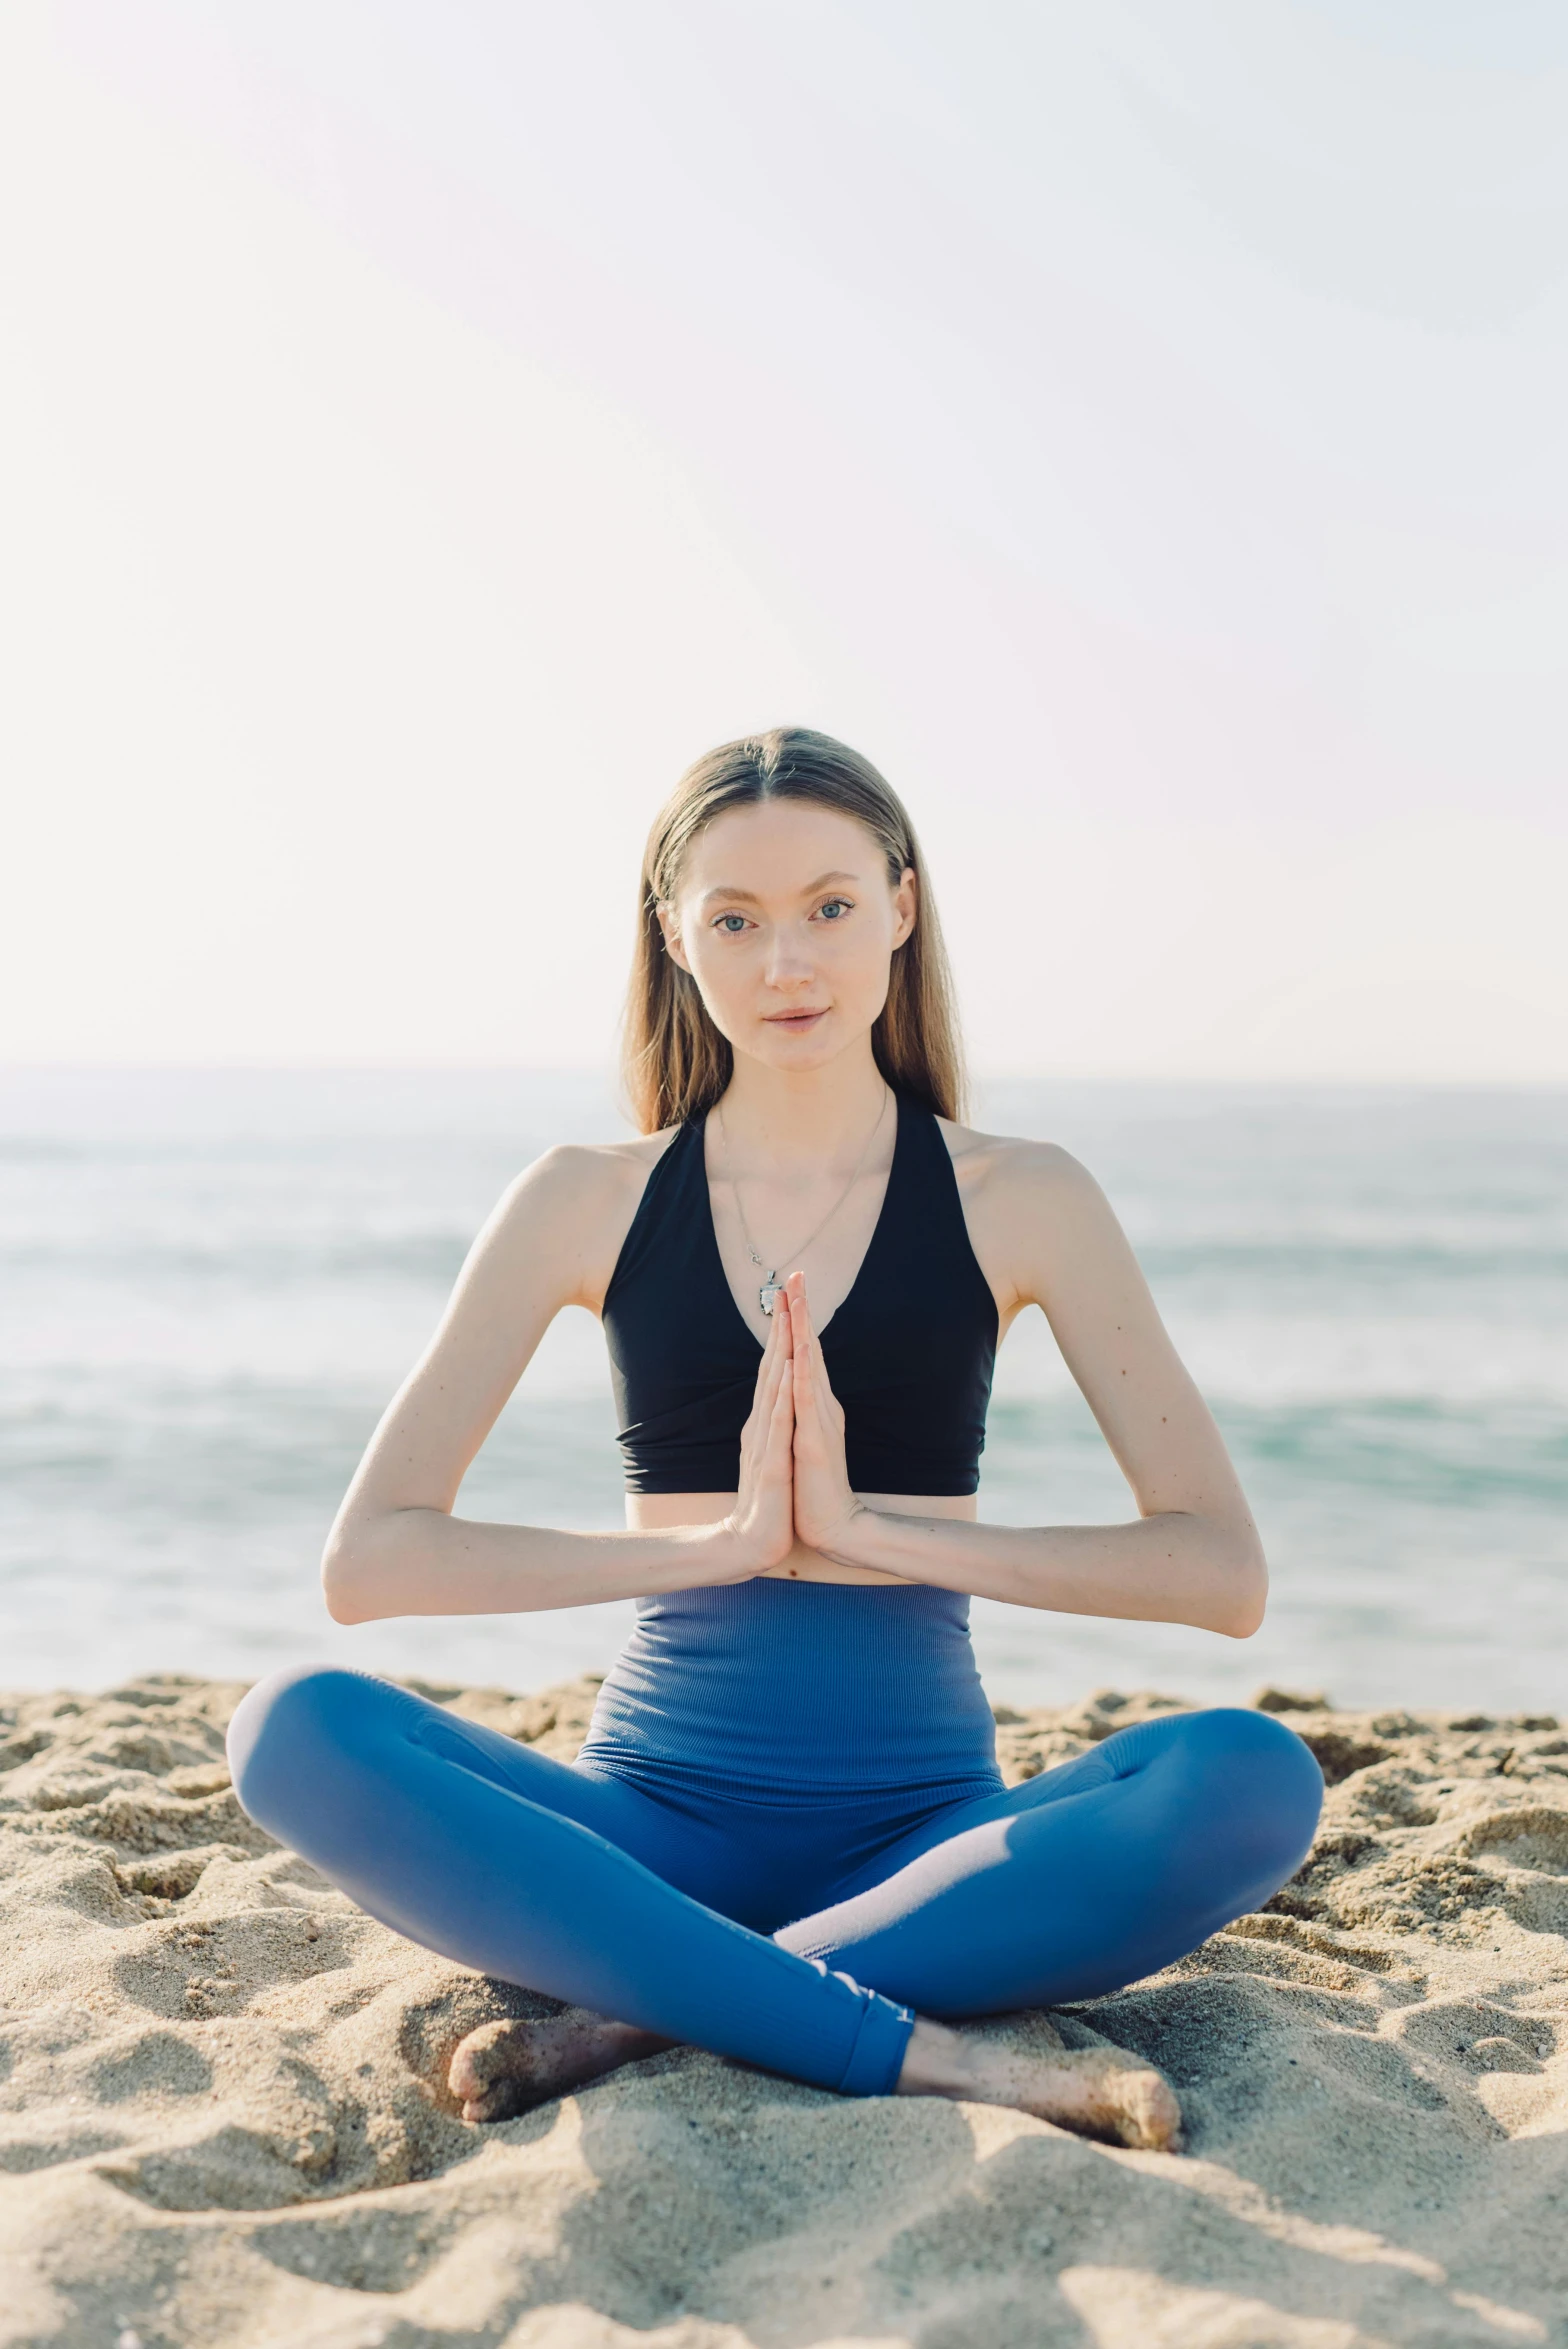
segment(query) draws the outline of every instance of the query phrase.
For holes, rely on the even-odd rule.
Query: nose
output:
[[[814,961],[809,952],[808,943],[793,924],[779,924],[770,933],[764,964],[764,980],[769,987],[796,992],[811,985],[814,977]]]

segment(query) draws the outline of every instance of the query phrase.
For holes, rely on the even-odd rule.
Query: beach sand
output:
[[[249,1824],[229,1791],[221,1733],[242,1686],[154,1675],[104,1695],[24,1694],[0,1705],[0,2349],[372,2349],[478,2342],[500,2349],[1134,2349],[1372,2349],[1377,2345],[1568,2343],[1568,1743],[1548,1720],[1345,1712],[1264,1696],[1313,1745],[1331,1786],[1313,1859],[1278,1898],[1160,1977],[1053,2021],[1072,2044],[1102,2037],[1156,2059],[1181,2090],[1190,2149],[1180,2157],[1113,2150],[1008,2111],[924,2099],[842,2100],[684,2050],[654,2059],[513,2122],[479,2130],[456,2118],[441,2078],[453,2039],[489,2016],[550,2010],[400,1941]],[[1004,1769],[1023,1778],[1172,1700],[1103,1693],[1067,1711],[998,1712]],[[595,1694],[584,1681],[534,1697],[415,1684],[460,1711],[570,1758]],[[1051,2026],[1025,2016],[987,2027],[1037,2041]]]

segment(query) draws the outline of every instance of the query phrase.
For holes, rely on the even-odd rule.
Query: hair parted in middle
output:
[[[651,827],[643,861],[637,940],[624,1026],[623,1076],[638,1129],[648,1133],[701,1116],[721,1097],[733,1074],[733,1049],[712,1022],[694,980],[667,953],[658,914],[678,893],[684,859],[695,837],[730,809],[781,799],[814,802],[860,821],[878,842],[893,887],[908,869],[916,876],[917,907],[914,931],[893,953],[887,1001],[871,1032],[876,1064],[890,1085],[951,1120],[962,1112],[964,1082],[951,976],[918,840],[900,799],[868,759],[827,735],[802,728],[778,728],[719,746],[689,767]]]

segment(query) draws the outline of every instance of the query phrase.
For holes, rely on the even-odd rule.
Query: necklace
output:
[[[733,1193],[743,1241],[752,1262],[764,1275],[758,1294],[761,1311],[765,1317],[772,1319],[777,1296],[783,1291],[776,1265],[770,1268],[755,1246],[748,1227],[737,1181],[729,1171],[727,1139],[721,1110],[717,1110],[722,1154],[722,1172]],[[891,1091],[885,1088],[878,1116],[851,1176],[826,1216],[797,1248],[786,1253],[781,1262],[800,1257],[837,1215],[857,1182],[882,1125]]]

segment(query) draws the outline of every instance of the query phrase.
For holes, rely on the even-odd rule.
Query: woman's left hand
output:
[[[845,1414],[831,1388],[806,1297],[805,1275],[797,1271],[790,1275],[784,1291],[790,1313],[794,1392],[794,1514],[797,1537],[805,1546],[843,1565],[856,1563],[847,1546],[855,1520],[864,1513],[864,1505],[849,1487],[844,1442]]]

